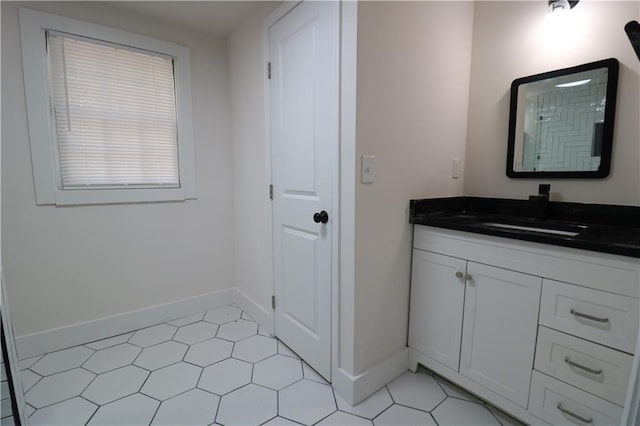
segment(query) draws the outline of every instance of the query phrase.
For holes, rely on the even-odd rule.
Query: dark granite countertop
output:
[[[640,258],[640,207],[596,204],[558,202],[548,201],[543,205],[544,213],[540,214],[540,207],[535,200],[524,200],[472,197],[457,197],[410,200],[410,223],[541,243]]]

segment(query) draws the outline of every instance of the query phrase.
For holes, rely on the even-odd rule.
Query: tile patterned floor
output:
[[[257,324],[237,307],[228,306],[110,338],[24,360],[20,364],[31,425],[40,425],[252,425],[519,425],[518,422],[441,378],[425,372],[404,374],[355,407],[349,405],[312,369],[282,343],[262,330]]]

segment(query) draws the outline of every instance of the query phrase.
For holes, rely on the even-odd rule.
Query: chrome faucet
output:
[[[536,220],[545,220],[548,215],[550,192],[550,184],[539,184],[538,195],[530,195],[529,200],[535,213]]]

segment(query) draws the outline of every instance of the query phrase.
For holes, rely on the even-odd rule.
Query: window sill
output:
[[[53,204],[57,206],[91,205],[102,204],[144,203],[151,202],[184,201],[188,199],[196,199],[195,195],[187,194],[183,188],[162,188],[157,189],[101,189],[79,190],[60,190],[54,191],[54,198],[53,202],[39,202],[38,205],[49,205]]]

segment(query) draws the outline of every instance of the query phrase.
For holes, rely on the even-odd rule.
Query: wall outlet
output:
[[[375,155],[361,155],[361,183],[368,184],[374,182],[374,165]]]
[[[463,172],[463,166],[464,164],[462,160],[458,159],[454,159],[453,161],[452,172],[452,178],[455,179],[459,179]]]

